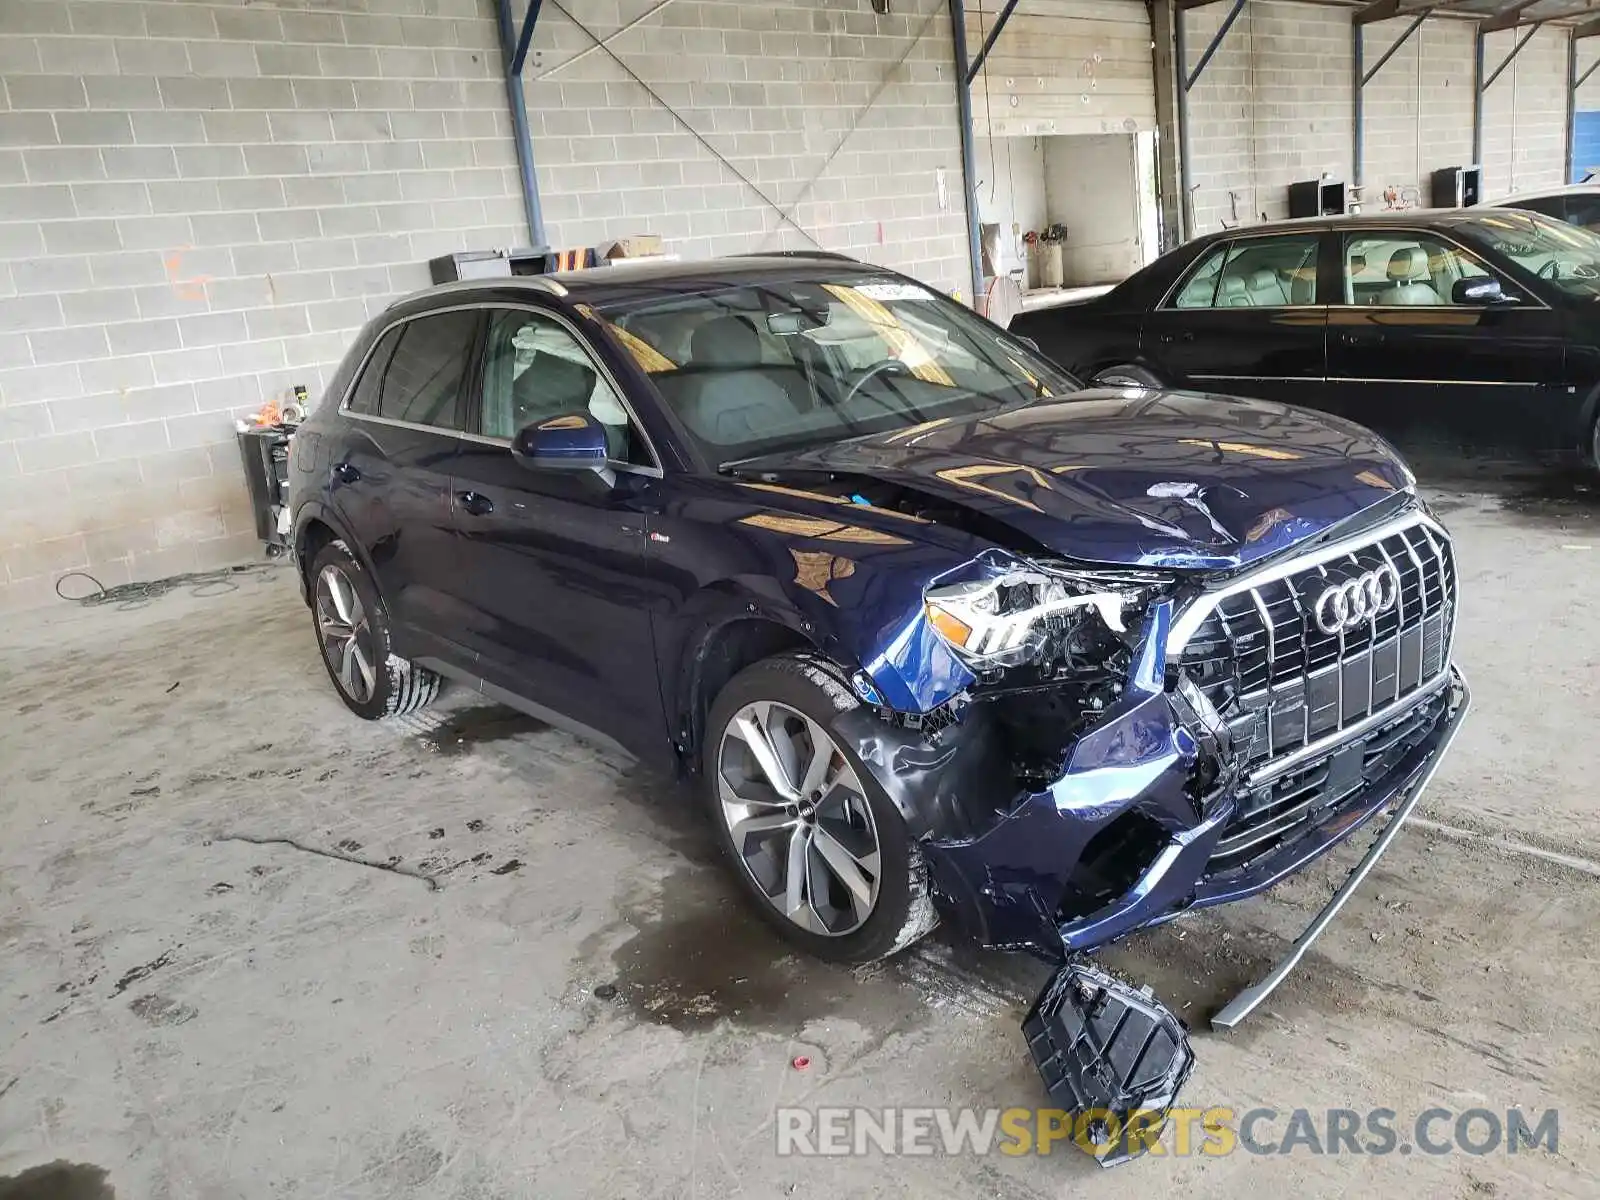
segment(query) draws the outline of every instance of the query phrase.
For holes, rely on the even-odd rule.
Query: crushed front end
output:
[[[1387,811],[1395,812],[1384,834],[1303,942],[1319,933],[1393,835],[1441,760],[1467,712],[1468,691],[1449,660],[1456,615],[1456,568],[1448,536],[1420,506],[1231,577],[1169,580],[1122,574],[1070,607],[1073,621],[1036,621],[1025,637],[1008,628],[1003,635],[1032,649],[993,671],[967,656],[975,677],[956,698],[909,721],[884,710],[861,709],[840,727],[918,831],[941,910],[984,944],[1064,960],[1187,911],[1260,893]],[[947,642],[985,621],[959,608]],[[1222,1024],[1231,1024],[1265,995],[1264,989]],[[1116,1003],[1142,1004],[1130,990]]]

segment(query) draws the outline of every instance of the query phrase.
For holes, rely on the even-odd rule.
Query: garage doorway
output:
[[[1159,212],[1156,194],[1155,135],[1153,131],[977,139],[978,204],[981,223],[998,227],[999,271],[1016,277],[1024,292],[1115,284],[1153,260],[1160,253]],[[1029,244],[1028,233],[1042,234],[1054,224],[1066,227],[1066,237],[1057,250]]]

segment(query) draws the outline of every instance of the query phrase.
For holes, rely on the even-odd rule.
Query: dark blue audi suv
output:
[[[734,872],[755,905],[785,937],[824,959],[861,962],[896,952],[946,918],[982,943],[1062,960],[1185,911],[1259,893],[1387,811],[1389,836],[1433,772],[1467,710],[1466,690],[1450,659],[1459,598],[1453,546],[1392,449],[1358,425],[1277,403],[1132,387],[1086,389],[1032,347],[923,285],[883,269],[820,253],[630,266],[443,285],[398,302],[366,326],[291,447],[293,545],[328,673],[347,706],[370,720],[415,710],[449,680],[694,779]]]

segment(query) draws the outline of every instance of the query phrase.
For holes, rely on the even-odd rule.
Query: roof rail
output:
[[[521,286],[540,291],[559,297],[567,296],[569,291],[558,282],[543,275],[511,275],[507,276],[489,276],[475,279],[459,280],[436,284],[397,297],[385,307],[385,311],[419,296],[445,294],[461,291],[480,290],[486,287]]]
[[[812,258],[858,263],[862,260],[846,254],[817,249],[815,250],[782,250],[748,253],[729,257],[779,257]]]
[[[543,274],[488,276],[472,279],[451,281],[433,286],[424,290],[431,294],[464,290],[480,289],[487,287],[522,286],[560,296],[567,295],[567,289],[558,282]]]

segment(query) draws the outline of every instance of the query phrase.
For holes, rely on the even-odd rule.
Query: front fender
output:
[[[993,544],[962,531],[853,500],[785,484],[700,479],[681,481],[658,523],[658,571],[670,598],[658,634],[658,655],[669,677],[683,677],[707,631],[734,620],[768,621],[784,628],[850,673],[864,669],[876,692],[874,702],[905,712],[927,712],[970,685],[972,677],[927,626],[922,599],[926,585],[970,563]]]

